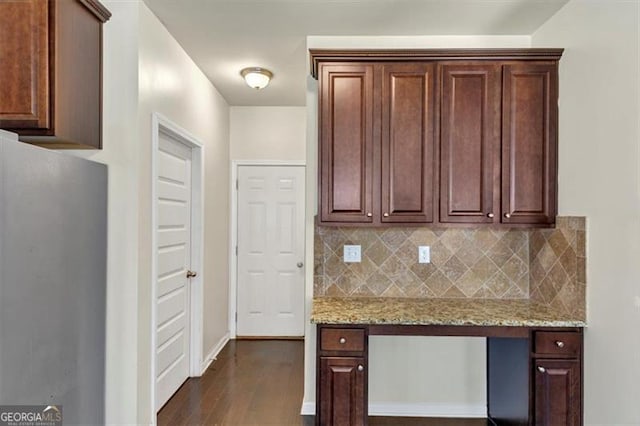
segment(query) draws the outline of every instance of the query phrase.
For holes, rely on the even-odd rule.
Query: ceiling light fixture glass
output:
[[[264,68],[256,67],[249,67],[241,70],[240,74],[244,79],[247,85],[252,88],[259,90],[267,86],[273,76],[272,72]]]

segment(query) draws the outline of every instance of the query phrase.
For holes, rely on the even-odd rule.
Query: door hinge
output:
[[[236,244],[235,249],[235,255],[238,256],[238,247]]]
[[[236,190],[240,189],[239,188],[239,181],[237,178],[235,184],[236,182]]]
[[[235,321],[237,324],[238,318],[238,314],[236,311],[235,316]]]

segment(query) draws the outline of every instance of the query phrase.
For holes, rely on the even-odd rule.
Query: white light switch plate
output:
[[[361,262],[361,245],[344,245],[343,250],[343,254],[344,262],[349,263],[357,263]]]
[[[418,262],[421,263],[430,263],[430,246],[419,246],[418,249]]]

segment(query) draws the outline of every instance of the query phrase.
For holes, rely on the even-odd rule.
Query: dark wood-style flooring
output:
[[[202,377],[189,379],[166,404],[158,414],[158,424],[170,426],[186,425],[277,426],[293,425],[310,426],[314,424],[314,416],[300,416],[303,395],[304,355],[304,341],[270,340],[233,340],[228,343]],[[488,421],[481,419],[439,419],[384,417],[369,417],[370,426],[486,426]]]

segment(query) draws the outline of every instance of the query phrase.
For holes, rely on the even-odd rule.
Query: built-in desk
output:
[[[471,336],[487,337],[487,404],[489,417],[498,425],[534,425],[573,426],[582,424],[582,365],[584,320],[568,318],[548,307],[522,300],[415,299],[377,298],[314,298],[311,321],[317,325],[317,361],[316,424],[321,425],[367,425],[368,365],[368,336],[373,335]]]

